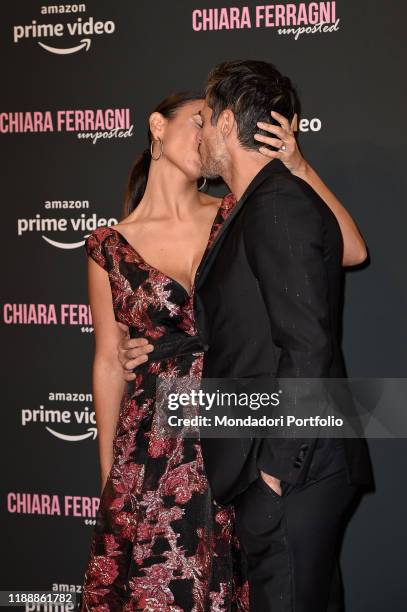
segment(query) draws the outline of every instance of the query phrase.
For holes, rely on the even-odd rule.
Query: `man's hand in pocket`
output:
[[[281,481],[278,479],[260,470],[260,474],[263,479],[277,494],[281,496],[282,494],[281,485]]]

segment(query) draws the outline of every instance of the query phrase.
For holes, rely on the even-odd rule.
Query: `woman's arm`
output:
[[[273,111],[271,116],[279,122],[281,126],[265,123],[258,123],[258,127],[276,136],[277,137],[268,137],[257,133],[254,138],[260,142],[281,148],[276,152],[267,147],[261,146],[258,151],[271,159],[280,159],[292,173],[307,182],[325,202],[335,215],[341,230],[344,242],[343,265],[350,266],[362,263],[367,257],[366,245],[354,221],[343,205],[329,189],[315,171],[302,156],[297,144],[293,129],[297,119],[296,115],[291,123],[283,116]],[[282,142],[285,148],[281,150]]]
[[[303,159],[303,162],[298,169],[291,173],[301,178],[309,184],[324,201],[336,216],[339,225],[344,239],[343,266],[352,266],[362,263],[367,258],[367,252],[365,243],[352,217],[336,197],[329,189],[312,167]]]
[[[115,319],[114,315],[110,285],[107,272],[88,256],[88,291],[95,337],[95,349],[92,372],[93,407],[95,411],[98,434],[99,458],[102,491],[113,463],[113,440],[115,432],[120,408],[120,404],[126,383],[123,377],[121,366],[117,358],[117,349],[122,333]]]

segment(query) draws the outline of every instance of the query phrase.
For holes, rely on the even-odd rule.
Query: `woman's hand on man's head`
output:
[[[295,133],[297,127],[298,117],[296,113],[291,122],[284,116],[274,111],[271,111],[272,118],[279,122],[279,126],[269,123],[260,122],[256,125],[264,131],[268,132],[271,136],[266,136],[257,132],[254,137],[258,142],[265,143],[259,147],[259,151],[265,156],[271,159],[280,159],[293,174],[303,174],[306,163],[300,151],[296,140]],[[279,149],[276,152],[265,145],[270,145]]]

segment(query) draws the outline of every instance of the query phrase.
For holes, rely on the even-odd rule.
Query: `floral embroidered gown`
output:
[[[131,337],[147,337],[155,347],[147,362],[136,369],[136,380],[128,383],[121,402],[119,417],[113,443],[113,464],[100,500],[83,587],[82,610],[100,612],[145,610],[151,612],[216,612],[249,610],[248,593],[244,561],[234,529],[234,506],[222,506],[212,499],[203,463],[199,438],[159,437],[153,424],[157,377],[199,377],[202,371],[203,355],[194,320],[192,296],[180,284],[148,264],[114,227],[99,227],[88,237],[85,245],[88,254],[109,273],[115,319],[129,326]],[[223,198],[212,227],[207,251],[236,200],[230,193]]]

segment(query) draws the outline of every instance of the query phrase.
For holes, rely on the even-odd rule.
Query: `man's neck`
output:
[[[226,169],[222,177],[237,199],[240,199],[248,186],[254,178],[270,161],[270,159],[255,151],[244,151],[239,150],[237,154],[231,157],[231,161],[230,166]]]

